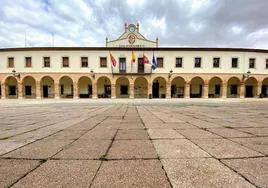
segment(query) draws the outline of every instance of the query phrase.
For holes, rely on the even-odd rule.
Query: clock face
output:
[[[129,30],[130,32],[134,32],[136,29],[135,25],[129,25],[128,31]]]

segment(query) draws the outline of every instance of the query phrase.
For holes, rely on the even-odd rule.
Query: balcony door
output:
[[[142,58],[138,58],[138,73],[144,73],[144,62],[143,64]]]
[[[126,58],[119,58],[119,72],[122,73],[126,73]]]

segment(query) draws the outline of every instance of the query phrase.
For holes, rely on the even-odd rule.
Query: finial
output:
[[[127,23],[125,23],[125,31],[127,31]]]
[[[156,46],[157,48],[159,44],[159,40],[157,36],[156,38]]]
[[[137,23],[137,31],[139,31],[139,23]]]
[[[107,35],[105,39],[106,41],[106,48],[108,44],[108,38]]]

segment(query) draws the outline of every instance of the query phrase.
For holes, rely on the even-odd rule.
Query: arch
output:
[[[165,98],[166,96],[166,82],[165,78],[161,77],[157,77],[153,80],[152,87],[152,97],[155,98]]]
[[[128,78],[124,77],[119,77],[116,81],[116,98],[129,98],[130,91],[129,82]]]
[[[134,82],[134,98],[147,98],[148,96],[148,82],[146,78],[142,77],[137,77]]]
[[[97,81],[97,92],[98,98],[111,98],[111,81],[108,77],[104,76],[100,77]]]
[[[40,83],[41,97],[44,98],[54,98],[55,96],[55,86],[54,79],[52,77],[48,76],[44,76],[43,78],[42,76]]]
[[[74,94],[73,87],[73,82],[72,78],[71,78],[68,76],[65,76],[61,77],[59,81],[60,91],[60,97],[63,98],[73,98],[73,92]]]
[[[177,77],[176,77],[172,80],[171,85],[171,97],[174,98],[182,98],[184,97],[184,93],[185,83],[186,83],[185,79],[179,76]]]
[[[235,98],[240,96],[240,87],[241,83],[239,78],[237,77],[232,77],[228,79],[227,84],[227,98]]]
[[[268,77],[264,79],[263,79],[262,83],[261,96],[264,97],[268,97]]]
[[[5,80],[6,98],[18,98],[18,83],[17,79],[11,76],[7,77]]]
[[[190,98],[199,98],[203,97],[204,91],[203,86],[204,88],[204,80],[200,77],[195,77],[191,79],[190,84]]]
[[[245,82],[245,97],[250,98],[255,97],[257,96],[258,82],[256,78],[252,77],[248,78]]]
[[[36,83],[35,79],[31,76],[25,76],[22,81],[22,94],[24,98],[36,98]]]
[[[209,84],[209,90],[208,97],[211,98],[217,98],[221,97],[223,93],[222,92],[222,79],[218,77],[214,77],[210,79]]]
[[[78,83],[78,90],[79,98],[92,98],[92,81],[89,77],[85,76],[83,76],[79,78]]]

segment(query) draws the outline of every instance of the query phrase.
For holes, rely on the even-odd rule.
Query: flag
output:
[[[135,63],[136,59],[136,56],[133,50],[132,51],[132,55],[131,62],[134,63]]]
[[[117,62],[116,61],[112,54],[111,53],[110,51],[110,57],[113,67],[115,67]]]
[[[157,68],[157,63],[154,55],[153,53],[152,64],[151,68],[154,70]]]
[[[143,52],[143,56],[142,60],[143,64],[148,64],[149,62],[148,58],[144,55],[144,54]]]

